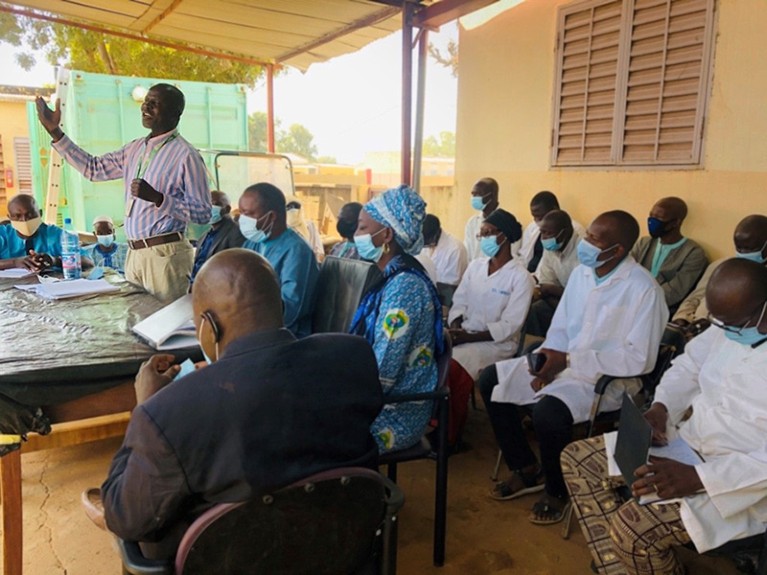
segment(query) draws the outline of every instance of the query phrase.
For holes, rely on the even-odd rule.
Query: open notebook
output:
[[[135,325],[131,330],[157,350],[167,350],[196,347],[198,343],[193,322],[193,314],[191,294],[186,294]]]

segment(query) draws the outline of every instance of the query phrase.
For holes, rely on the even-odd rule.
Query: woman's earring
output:
[[[384,246],[383,252],[384,254],[388,254],[390,250],[389,245],[389,243],[385,243]]]

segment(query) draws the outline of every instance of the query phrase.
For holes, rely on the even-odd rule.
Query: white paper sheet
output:
[[[19,279],[29,277],[35,273],[25,268],[9,268],[11,269],[0,270],[0,278],[11,279]]]

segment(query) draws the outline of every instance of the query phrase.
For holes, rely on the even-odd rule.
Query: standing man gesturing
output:
[[[66,161],[91,181],[106,181],[122,178],[125,183],[126,209],[124,223],[130,249],[126,263],[125,278],[141,286],[161,300],[171,301],[186,293],[193,262],[193,248],[183,235],[188,222],[203,224],[210,220],[211,202],[204,163],[198,152],[176,130],[185,105],[183,93],[173,85],[162,83],[150,88],[141,107],[143,127],[151,130],[148,136],[134,140],[118,150],[99,156],[92,156],[69,139],[60,128],[61,114],[59,101],[52,111],[40,96],[36,101],[39,121],[52,137],[52,145]]]

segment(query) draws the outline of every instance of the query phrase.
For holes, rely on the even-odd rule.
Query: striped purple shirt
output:
[[[91,181],[107,181],[123,178],[127,206],[133,201],[131,212],[124,220],[126,235],[130,240],[141,239],[173,232],[184,232],[188,222],[203,224],[209,221],[211,213],[211,200],[204,162],[195,148],[179,135],[169,140],[176,130],[148,139],[140,137],[118,150],[99,156],[92,156],[74,143],[66,135],[52,145],[66,161]],[[131,182],[136,177],[142,158],[144,158],[142,169],[144,180],[165,196],[159,209],[152,203],[136,198],[134,202],[130,190]],[[153,148],[162,146],[148,164]]]

